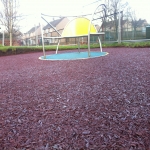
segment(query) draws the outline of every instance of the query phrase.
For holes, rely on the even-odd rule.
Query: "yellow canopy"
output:
[[[90,20],[86,18],[80,17],[81,18],[76,18],[69,22],[65,27],[63,31],[61,36],[63,37],[68,36],[76,36],[87,35],[88,33],[89,26],[90,22]],[[97,31],[94,25],[92,24],[91,23],[91,28],[90,33],[97,33]]]

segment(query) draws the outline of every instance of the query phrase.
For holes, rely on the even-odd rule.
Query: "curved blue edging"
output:
[[[88,56],[88,52],[72,52],[68,53],[62,53],[58,54],[46,55],[46,59],[44,59],[44,56],[39,57],[39,59],[44,60],[71,60],[84,59],[93,58],[107,55],[109,53],[105,52],[90,52],[90,57]]]

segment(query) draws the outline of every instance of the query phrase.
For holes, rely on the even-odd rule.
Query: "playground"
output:
[[[150,81],[150,48],[105,48],[102,49],[110,54],[100,57],[87,59],[71,60],[47,61],[37,59],[41,56],[42,52],[7,56],[2,56],[0,59],[0,126],[0,149],[28,149],[47,150],[52,149],[57,150],[68,149],[72,150],[75,149],[79,150],[90,149],[98,150],[109,149],[150,149],[150,87],[149,89]],[[99,51],[99,49],[94,49],[94,51]],[[48,53],[53,54],[53,52],[46,52]],[[76,52],[74,49],[72,52]]]
[[[49,16],[45,14],[41,14],[41,18],[46,22],[49,31],[43,30],[42,24],[38,25],[41,31],[39,38],[35,33],[35,38],[36,48],[25,47],[27,48],[14,47],[2,49],[0,60],[0,149],[5,150],[91,150],[146,150],[150,149],[150,61],[150,48],[129,48],[129,44],[122,44],[121,25],[121,13],[123,14],[120,8],[112,14],[105,4],[98,4],[92,13],[87,13],[77,16],[69,16],[74,18],[65,25],[64,30],[58,30],[55,25],[44,18],[49,17],[58,17],[63,18],[68,16]],[[115,39],[110,33],[106,28],[106,23],[110,23],[109,18],[114,15],[119,15],[114,22],[118,24],[117,29],[114,33],[116,42],[121,46],[117,48],[102,48],[101,41],[108,38],[109,42]],[[70,39],[74,39],[76,48],[74,50],[70,49],[61,51],[61,40],[65,40],[69,42]],[[50,51],[46,49],[45,43],[50,41],[56,43],[56,51]],[[87,48],[83,49],[80,44],[85,38]],[[42,46],[42,50],[36,43],[40,39]],[[48,32],[53,31],[56,33],[53,37]],[[98,44],[98,48],[92,48],[92,44]],[[29,47],[29,41],[34,41],[29,38],[27,42]],[[127,45],[128,49],[120,45]],[[13,54],[10,56],[3,56],[6,54]],[[96,29],[96,23],[99,24]],[[4,44],[4,35],[3,37],[3,46]],[[148,46],[147,43],[142,46]],[[100,19],[100,23],[96,22]],[[93,39],[96,43],[92,43]],[[36,27],[33,28],[36,32]]]

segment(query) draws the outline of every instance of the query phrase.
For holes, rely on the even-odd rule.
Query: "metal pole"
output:
[[[34,25],[35,27],[35,46],[37,46],[36,34],[36,24]]]
[[[56,55],[58,52],[58,48],[60,43],[60,39],[58,39],[58,42],[56,50]]]
[[[39,27],[40,26],[36,27],[36,46],[40,45],[38,43],[38,33]]]
[[[41,32],[42,45],[43,51],[44,59],[46,59],[46,56],[44,47],[44,43],[43,32],[43,28],[40,22]]]
[[[98,37],[100,48],[101,53],[102,51],[102,47],[100,39],[100,37]]]
[[[98,7],[96,7],[95,11],[93,13],[89,24],[88,33],[88,55],[90,58],[90,34],[91,26],[93,18],[94,15],[96,11],[99,7],[100,6],[104,6],[105,8],[107,7],[103,4],[99,4],[101,5],[98,5]]]
[[[80,54],[80,39],[78,37],[78,51]]]
[[[118,43],[121,43],[121,27],[120,14],[120,1],[119,3],[119,12],[118,25]]]
[[[41,16],[42,19],[46,21],[44,22],[46,22],[56,31],[59,35],[60,37],[61,35],[54,26],[50,23],[43,17]]]

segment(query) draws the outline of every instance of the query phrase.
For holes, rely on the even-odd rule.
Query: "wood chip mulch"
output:
[[[69,61],[42,61],[37,58],[43,54],[41,52],[0,57],[0,150],[86,150],[150,150],[150,48],[104,48],[103,51],[109,52],[109,55],[97,58]],[[46,52],[50,54],[55,52]]]

